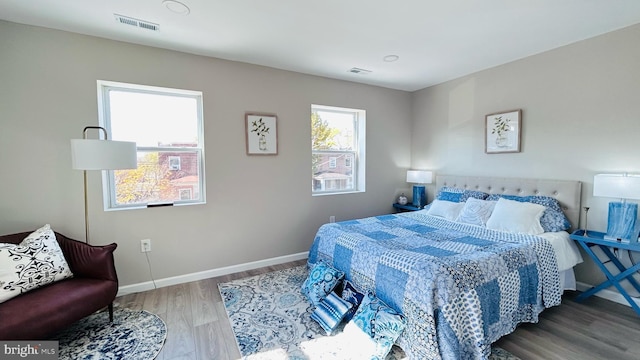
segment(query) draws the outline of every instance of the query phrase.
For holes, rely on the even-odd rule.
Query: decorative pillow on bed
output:
[[[0,303],[19,295],[51,283],[65,279],[73,276],[56,239],[55,234],[48,224],[28,235],[20,244],[0,243]]]
[[[456,220],[458,222],[466,223],[481,226],[485,226],[492,213],[497,201],[493,201],[481,200],[473,198],[469,198],[465,203],[461,211]]]
[[[454,202],[464,202],[470,198],[474,198],[482,200],[486,199],[490,195],[483,192],[477,191],[467,190],[445,186],[441,188],[436,199]]]
[[[353,316],[364,298],[364,294],[359,290],[349,281],[345,279],[344,284],[342,291],[341,298],[347,301],[353,305],[347,313],[344,319],[349,322]]]
[[[361,331],[368,335],[374,345],[365,347],[373,350],[372,353],[367,353],[367,358],[376,359],[385,359],[395,342],[404,330],[406,326],[406,322],[405,317],[389,307],[371,293],[369,293],[364,298],[353,318],[345,327],[344,333],[351,334]]]
[[[314,306],[317,306],[320,301],[333,291],[337,284],[344,278],[345,274],[342,272],[322,262],[318,262],[313,267],[310,272],[308,277],[303,284],[301,289],[302,293],[306,295]]]
[[[429,215],[442,217],[448,220],[452,221],[456,220],[465,203],[440,200],[436,199],[431,203],[427,213]]]
[[[541,205],[525,202],[521,202],[500,198],[497,202],[491,215],[486,224],[486,228],[516,233],[521,233],[535,235],[545,232],[540,223],[540,219],[546,207]]]
[[[504,198],[515,201],[535,203],[546,207],[540,220],[541,225],[546,232],[553,232],[562,231],[570,229],[571,224],[565,215],[557,199],[547,196],[524,196],[524,197],[512,195],[501,195],[493,194],[488,197],[487,200],[497,200],[500,198]]]
[[[327,335],[331,335],[342,321],[347,313],[352,309],[353,304],[339,297],[335,292],[331,292],[323,299],[319,302],[311,315],[311,318],[320,324],[320,325],[325,331]]]
[[[461,198],[464,191],[463,189],[448,187],[445,187],[447,186],[441,188],[437,196],[437,200],[441,200],[453,202],[460,202],[460,198]]]

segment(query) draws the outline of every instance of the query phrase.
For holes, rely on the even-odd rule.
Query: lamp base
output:
[[[636,226],[638,210],[638,204],[634,203],[620,202],[609,202],[608,218],[607,233],[604,238],[610,240],[629,243],[630,242],[637,242],[638,238]]]
[[[425,186],[419,185],[414,185],[413,188],[413,201],[412,203],[415,207],[422,208],[426,205],[426,195]]]

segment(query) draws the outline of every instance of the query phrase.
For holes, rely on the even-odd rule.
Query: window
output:
[[[105,201],[105,209],[115,209],[141,207],[156,203],[190,204],[205,203],[202,92],[182,90],[104,81],[98,80],[98,100],[100,124],[108,130],[110,140],[135,141],[137,145],[138,161],[138,169],[107,171],[103,172],[103,189]]]
[[[185,188],[187,189],[179,189],[179,196],[180,200],[190,200],[192,196],[192,190],[189,188]]]
[[[312,148],[312,195],[333,194],[351,192],[365,192],[365,110],[360,110],[317,105],[311,105]]]
[[[182,159],[178,156],[170,156],[168,157],[169,165],[169,170],[175,171],[177,170],[181,170],[180,161]]]

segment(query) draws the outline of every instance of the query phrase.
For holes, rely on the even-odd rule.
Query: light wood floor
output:
[[[640,319],[630,307],[593,297],[579,304],[573,300],[577,293],[570,292],[565,294],[562,306],[544,310],[538,324],[521,324],[515,332],[500,339],[496,344],[524,360],[533,359],[547,360],[562,359],[589,360],[604,359],[615,360],[640,360]],[[116,299],[118,306],[134,309],[143,309],[161,316],[168,326],[168,334],[166,342],[157,360],[230,360],[241,358],[217,287],[220,283],[304,264],[304,260],[239,273],[123,296]]]

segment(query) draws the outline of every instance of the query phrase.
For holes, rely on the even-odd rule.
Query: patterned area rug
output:
[[[313,360],[357,358],[357,354],[350,357],[346,355],[355,351],[349,347],[349,339],[341,337],[340,329],[334,336],[327,336],[319,325],[310,317],[313,310],[312,306],[299,290],[308,273],[305,265],[224,283],[218,285],[240,352],[244,359],[251,360],[267,359],[298,360]],[[489,360],[518,360],[520,359],[498,347],[493,347]],[[395,360],[406,359],[404,352],[395,345],[386,360]]]
[[[87,359],[94,360],[150,360],[155,358],[161,350],[167,335],[166,325],[162,319],[156,315],[143,310],[139,311],[115,308],[113,325],[109,323],[109,316],[107,311],[93,314],[79,321],[68,329],[51,338],[59,340],[59,360]]]

